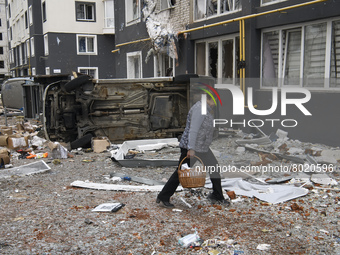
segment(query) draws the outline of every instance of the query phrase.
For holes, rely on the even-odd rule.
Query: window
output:
[[[2,25],[2,19],[0,17],[0,28]]]
[[[46,1],[42,2],[42,17],[44,23],[46,20],[46,2],[44,2]]]
[[[284,1],[288,1],[286,0],[261,0],[261,5],[263,5],[275,3]]]
[[[24,63],[22,64],[27,64],[27,50],[26,41],[23,45],[22,43],[23,55],[23,59]]]
[[[11,18],[11,6],[12,5],[8,4],[8,10],[7,8],[8,13],[7,17]]]
[[[332,37],[331,42],[332,40],[331,59],[331,68],[330,73],[331,71],[330,78],[331,78],[330,82],[330,86],[332,87],[336,87],[340,88],[340,21],[334,21],[332,25]]]
[[[79,21],[95,21],[95,3],[86,2],[76,2],[76,20]]]
[[[3,35],[4,34],[0,33],[0,41],[4,40],[3,39]]]
[[[127,25],[136,23],[140,21],[141,12],[140,1],[142,0],[125,0],[126,22]]]
[[[159,77],[174,76],[174,72],[175,68],[174,67],[175,62],[173,58],[169,57],[166,53],[160,53],[154,56],[154,75],[155,77]]]
[[[32,69],[32,75],[36,75],[36,68],[34,66]]]
[[[3,47],[0,47],[0,55],[4,55],[3,54],[4,50],[3,52]]]
[[[19,45],[17,48],[18,54],[17,53],[18,57],[18,63],[17,61],[18,65],[22,65],[23,63],[23,56],[22,47],[21,46],[23,45]]]
[[[340,56],[339,47],[340,43],[339,20],[337,21],[330,21],[308,24],[302,26],[296,27],[277,29],[273,31],[264,31],[262,35],[262,86],[267,87],[296,86],[324,88],[335,87],[340,89],[340,83],[337,78],[340,74],[339,63],[340,65]]]
[[[176,0],[160,0],[160,10],[164,10],[169,8],[174,7],[175,3],[176,5]]]
[[[237,84],[238,73],[237,75],[238,55],[239,37],[235,36],[226,36],[228,37],[212,38],[208,40],[200,41],[196,42],[195,53],[195,63],[196,73],[200,75],[211,76],[217,78],[222,78],[222,82],[232,84]]]
[[[12,48],[10,51],[10,63],[13,64],[14,62],[14,51]]]
[[[127,53],[127,78],[142,78],[142,55],[141,51],[136,51],[138,52],[133,52]]]
[[[49,55],[49,49],[48,36],[46,33],[44,36],[44,52],[45,56]]]
[[[5,64],[4,61],[0,61],[0,67],[1,69],[5,68]]]
[[[28,10],[29,14],[29,24],[32,25],[33,23],[33,16],[32,5],[30,5]]]
[[[93,78],[96,79],[98,79],[98,68],[96,67],[78,67],[78,72],[83,74],[88,75]]]
[[[113,28],[115,27],[114,14],[114,1],[112,0],[107,0],[103,3],[105,3],[105,8],[104,6],[105,11],[104,16],[105,16],[104,20],[105,28]]]
[[[28,26],[28,15],[26,10],[25,12],[25,27],[27,30]]]
[[[26,40],[25,45],[26,43],[26,49],[28,59],[30,56],[30,45],[29,40]]]
[[[34,37],[30,38],[31,53],[31,56],[34,57],[35,55],[34,41]]]
[[[239,11],[241,8],[241,1],[239,0],[195,0],[194,3],[194,16],[196,20],[205,18],[217,15],[223,14],[234,11]]]
[[[97,53],[97,39],[96,35],[77,35],[77,54],[91,54],[96,55]]]
[[[46,67],[45,69],[45,73],[46,75],[50,75],[50,67]]]

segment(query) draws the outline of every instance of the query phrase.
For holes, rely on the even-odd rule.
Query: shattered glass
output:
[[[311,87],[324,87],[325,69],[326,47],[326,39],[327,23],[322,23],[318,24],[310,25],[305,27],[304,58],[304,77],[303,75],[304,86]]]

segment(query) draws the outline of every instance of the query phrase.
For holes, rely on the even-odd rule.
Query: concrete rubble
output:
[[[225,197],[230,199],[231,204],[228,208],[218,204],[213,205],[205,198],[210,191],[208,178],[204,188],[184,189],[180,187],[171,200],[177,207],[173,210],[164,208],[155,203],[155,198],[163,183],[170,177],[176,166],[141,166],[135,165],[123,166],[113,157],[123,145],[112,144],[100,148],[101,152],[94,152],[94,148],[80,148],[69,152],[67,144],[59,143],[52,144],[40,137],[40,123],[23,123],[22,118],[9,117],[9,127],[1,126],[3,139],[0,152],[10,160],[0,170],[1,221],[0,236],[0,254],[200,254],[340,254],[340,195],[339,183],[340,149],[320,144],[313,144],[290,139],[289,132],[281,130],[273,131],[275,135],[266,136],[271,142],[263,143],[256,134],[245,134],[237,130],[221,130],[221,136],[213,142],[212,148],[222,168]],[[121,155],[123,160],[131,162],[137,158],[143,160],[179,160],[179,150],[178,145],[162,146],[158,143],[146,150],[146,144],[138,148],[129,148]],[[33,174],[17,174],[13,170],[42,162],[48,170]],[[24,138],[18,147],[8,146],[8,139]],[[101,205],[105,208],[120,208],[109,212],[99,212],[94,209]],[[183,244],[179,242],[195,236],[195,241]],[[294,190],[293,195],[284,196],[290,190]],[[277,200],[271,200],[273,194],[277,194]],[[129,159],[126,155],[136,155]],[[47,157],[38,157],[47,153]],[[28,158],[32,153],[36,157]]]

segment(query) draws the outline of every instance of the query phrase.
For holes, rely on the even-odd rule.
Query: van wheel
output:
[[[85,147],[87,148],[91,146],[91,140],[93,136],[91,133],[89,133],[78,139],[73,141],[73,142],[70,143],[71,149],[76,149],[80,147]]]
[[[91,78],[89,76],[85,75],[82,75],[72,80],[65,84],[64,88],[66,92],[70,92],[80,87],[85,83],[89,81]]]

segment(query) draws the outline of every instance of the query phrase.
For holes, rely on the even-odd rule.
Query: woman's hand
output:
[[[191,149],[189,151],[188,149],[187,156],[189,158],[191,158],[195,156],[195,151]]]

